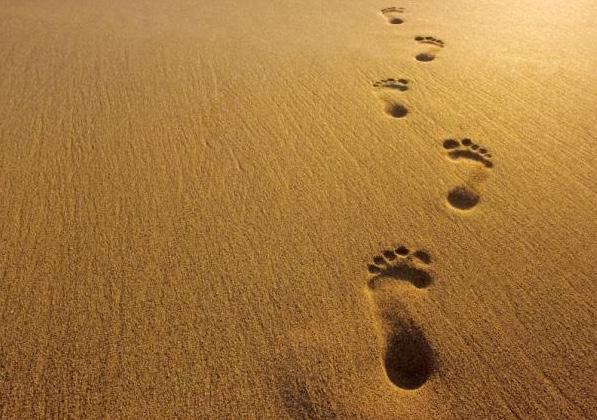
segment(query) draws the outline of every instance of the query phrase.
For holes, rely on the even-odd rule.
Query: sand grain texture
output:
[[[105,0],[5,0],[0,9],[0,418],[319,418],[324,419],[595,418],[596,268],[597,153],[594,122],[597,112],[597,4],[593,1],[411,1],[393,5],[370,1],[272,1]],[[444,142],[470,153],[485,149],[493,164],[452,154]],[[450,206],[448,192],[461,187],[478,198],[456,197],[464,208]]]

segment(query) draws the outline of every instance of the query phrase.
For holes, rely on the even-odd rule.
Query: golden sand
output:
[[[597,4],[594,0],[446,1],[409,1],[394,5],[371,1],[95,0],[5,0],[0,13],[0,418],[176,418],[445,419],[468,418],[596,418],[596,344],[597,160],[594,125],[597,114]]]

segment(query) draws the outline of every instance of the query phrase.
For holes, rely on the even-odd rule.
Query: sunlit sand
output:
[[[392,4],[369,1],[98,0],[6,0],[0,10],[0,418],[405,419],[596,418],[595,370],[597,249],[597,157],[594,126],[597,113],[597,2],[592,0],[554,1],[410,1]]]

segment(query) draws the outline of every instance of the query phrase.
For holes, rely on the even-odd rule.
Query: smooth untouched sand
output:
[[[319,418],[323,419],[596,418],[596,224],[597,4],[594,0],[408,1],[393,5],[377,1],[163,0],[5,0],[0,9],[0,418]]]

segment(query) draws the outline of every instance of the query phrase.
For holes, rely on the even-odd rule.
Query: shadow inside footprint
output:
[[[405,246],[400,246],[395,249],[387,249],[383,251],[381,255],[373,256],[373,264],[368,265],[368,272],[373,275],[368,284],[371,289],[375,289],[382,283],[388,280],[400,280],[409,282],[418,288],[424,288],[429,286],[432,282],[433,278],[429,272],[427,267],[431,262],[431,257],[429,253],[423,250],[412,252]]]
[[[464,186],[458,186],[449,191],[447,198],[450,205],[455,208],[461,210],[467,210],[471,209],[477,205],[480,199],[480,197],[477,193],[470,189]]]
[[[435,56],[431,54],[427,53],[421,53],[415,56],[416,60],[422,62],[429,62],[434,60]]]
[[[458,159],[463,158],[475,161],[481,163],[488,168],[493,167],[493,163],[485,158],[480,154],[470,150],[454,150],[448,153],[450,157],[455,160]]]
[[[470,138],[466,138],[459,141],[452,139],[448,139],[444,140],[443,145],[444,149],[448,150],[448,156],[453,160],[463,159],[480,163],[488,168],[492,168],[494,165],[491,159],[491,155],[487,149],[475,143]]]
[[[384,359],[384,364],[387,375],[391,382],[401,389],[411,390],[419,388],[425,383],[434,371],[436,367],[435,356],[433,351],[423,333],[417,326],[411,325],[397,325],[389,335],[386,345],[386,351]]]
[[[433,280],[431,276],[428,272],[405,263],[398,264],[389,266],[383,269],[374,277],[370,280],[369,285],[372,288],[376,288],[380,283],[389,278],[399,280],[403,280],[408,281],[418,288],[424,288],[429,286]]]
[[[390,116],[394,118],[404,118],[408,113],[408,111],[406,107],[400,104],[391,102],[387,102],[385,108],[385,112]]]
[[[398,90],[403,92],[408,90],[410,81],[407,79],[401,78],[399,79],[390,78],[377,81],[372,84],[376,88],[380,88]]]
[[[400,24],[404,23],[404,20],[399,16],[396,14],[400,14],[404,12],[404,8],[400,7],[391,7],[383,9],[382,9],[381,13],[386,17],[389,24]]]

